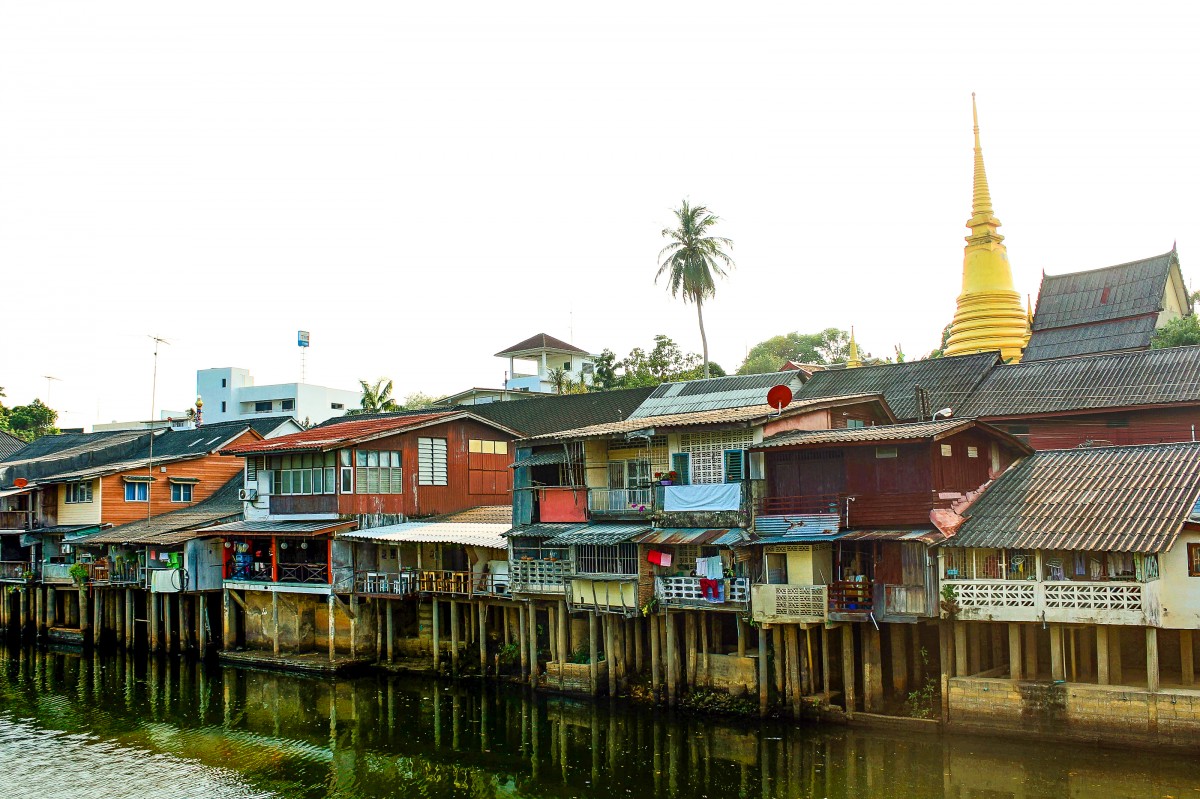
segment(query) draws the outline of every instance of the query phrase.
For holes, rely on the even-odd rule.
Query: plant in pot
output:
[[[76,584],[81,585],[85,583],[88,576],[88,569],[81,563],[74,563],[69,567],[68,572],[69,576],[74,580]]]

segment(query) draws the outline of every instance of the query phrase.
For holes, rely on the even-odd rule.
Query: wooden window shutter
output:
[[[691,461],[689,453],[680,452],[671,454],[671,470],[678,474],[678,483],[684,485],[690,484],[690,465]]]
[[[724,481],[727,483],[744,481],[746,474],[745,461],[746,451],[740,450],[724,450]]]

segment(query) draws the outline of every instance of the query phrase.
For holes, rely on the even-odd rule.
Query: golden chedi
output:
[[[974,154],[974,182],[972,215],[967,224],[972,233],[966,238],[961,293],[958,300],[945,355],[957,355],[998,349],[1006,361],[1019,360],[1030,335],[1029,317],[1014,286],[1003,236],[996,231],[1001,224],[993,213],[980,142],[975,97],[972,93],[975,143]]]

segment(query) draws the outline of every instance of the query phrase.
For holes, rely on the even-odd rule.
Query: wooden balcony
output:
[[[224,580],[238,582],[277,584],[298,584],[329,585],[329,566],[325,563],[279,563],[277,577],[269,564],[264,564],[266,568],[255,568],[255,563],[240,566],[233,560],[226,562]]]
[[[475,597],[496,597],[507,598],[511,592],[508,574],[478,573],[466,571],[422,570],[416,573],[416,591],[421,594],[468,598]]]
[[[699,608],[715,610],[745,611],[750,600],[750,583],[748,578],[733,578],[709,581],[698,577],[682,576],[678,577],[655,577],[655,593],[660,605],[666,607]]]
[[[7,530],[33,530],[33,525],[34,515],[32,511],[20,511],[4,510],[0,512],[0,529]]]
[[[769,623],[823,623],[827,618],[828,597],[827,586],[782,584],[757,584],[751,587],[751,605],[753,618],[758,621]]]
[[[943,580],[942,586],[952,586],[959,609],[956,618],[963,620],[1113,624],[1151,626],[1158,615],[1158,581],[1146,583],[1118,581],[1060,581],[1048,582],[1028,580]]]
[[[873,604],[872,583],[865,581],[836,581],[828,587],[829,607],[829,613],[866,615],[873,612]]]
[[[34,568],[28,561],[0,561],[0,582],[9,583],[24,583],[26,572],[33,572]]]

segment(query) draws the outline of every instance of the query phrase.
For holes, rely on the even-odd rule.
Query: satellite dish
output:
[[[27,486],[28,482],[26,478],[15,478],[13,482],[14,486],[18,488],[23,488]]]
[[[770,389],[767,394],[767,401],[770,406],[781,412],[793,399],[793,395],[791,389],[786,385],[777,385]]]

